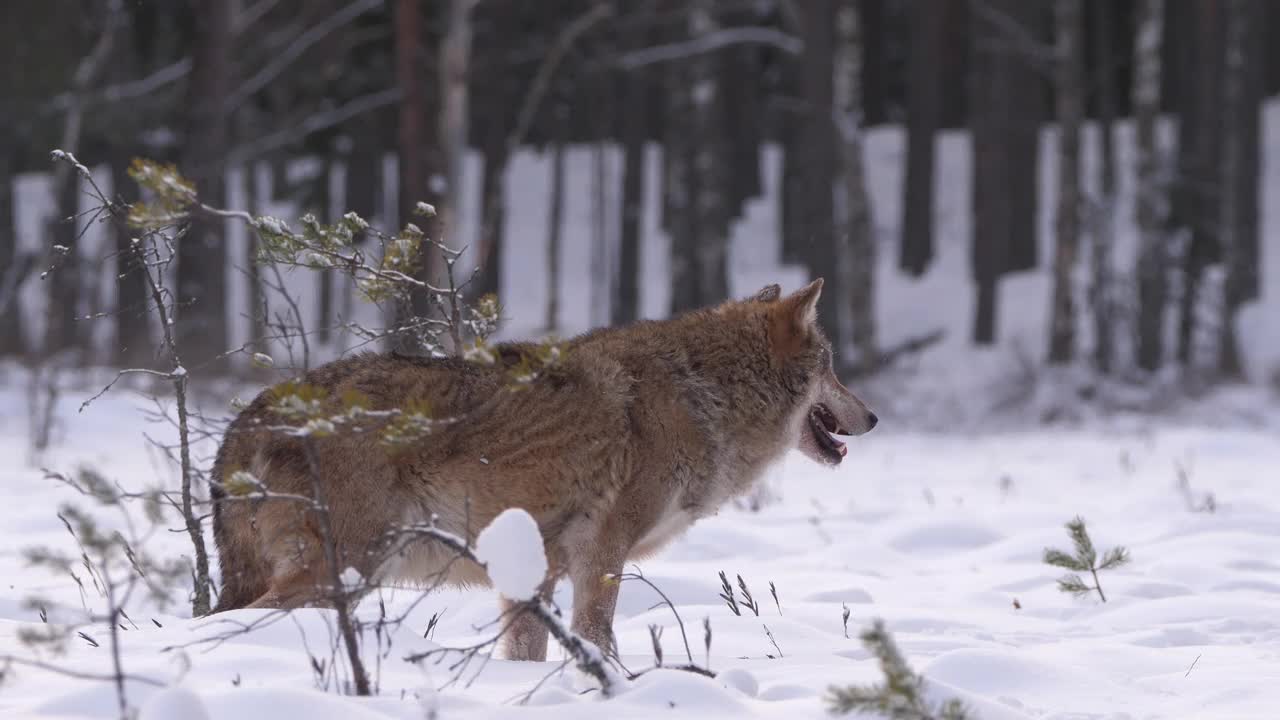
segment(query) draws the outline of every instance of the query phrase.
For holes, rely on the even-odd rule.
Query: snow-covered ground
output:
[[[404,655],[438,645],[465,645],[489,633],[498,608],[492,591],[441,591],[418,603],[379,664],[372,646],[364,654],[378,669],[380,696],[363,701],[316,689],[308,655],[326,656],[333,637],[327,612],[305,611],[221,646],[164,651],[226,630],[214,620],[191,620],[180,603],[166,614],[139,603],[122,633],[126,670],[192,694],[129,682],[128,697],[155,718],[198,718],[190,703],[203,705],[210,718],[421,718],[433,707],[441,718],[542,717],[823,717],[822,693],[831,683],[874,682],[878,669],[855,637],[873,618],[882,617],[937,698],[960,697],[982,718],[1274,718],[1280,693],[1280,424],[1260,392],[1251,394],[1259,414],[1226,426],[1114,418],[1079,431],[1059,428],[991,433],[972,426],[941,434],[881,429],[855,442],[843,466],[831,472],[793,455],[767,479],[776,498],[757,512],[732,507],[703,522],[640,569],[674,601],[686,626],[695,662],[704,663],[702,619],[712,627],[711,670],[739,670],[714,680],[672,670],[647,674],[613,700],[603,701],[571,672],[552,676],[524,706],[517,702],[560,664],[558,647],[547,664],[492,662],[470,667],[462,682],[437,691],[451,676],[445,666],[420,667],[403,662]],[[28,465],[23,376],[8,369],[0,393],[0,453],[9,460],[0,472],[0,653],[27,654],[16,635],[41,623],[23,599],[42,595],[51,618],[74,616],[81,608],[80,592],[70,579],[26,568],[19,553],[26,546],[73,547],[55,512],[72,494]],[[87,463],[130,488],[172,482],[173,468],[147,450],[141,431],[164,438],[167,429],[143,422],[144,403],[122,390],[75,414],[87,381],[64,395],[53,448],[33,463],[65,472]],[[0,688],[0,718],[114,717],[113,686],[14,666]],[[1062,524],[1082,514],[1100,550],[1122,543],[1132,551],[1131,565],[1101,575],[1109,602],[1065,596],[1054,588],[1059,572],[1039,559],[1045,546],[1070,548]],[[667,662],[686,660],[675,619],[647,586],[625,583],[615,623],[625,663],[635,671],[652,664],[648,625],[661,624]],[[50,661],[87,673],[110,668],[105,627],[88,627],[101,648],[73,636],[67,655]],[[720,571],[743,577],[760,603],[760,615],[735,616],[718,597]],[[1216,511],[1194,512],[1177,486],[1178,467],[1184,468],[1198,504],[1211,492]],[[183,535],[161,532],[145,543],[152,553],[183,553]],[[383,597],[392,614],[410,608],[418,593],[394,590]],[[257,611],[236,611],[228,617],[248,623]],[[421,638],[436,613],[440,618],[430,641]],[[563,586],[556,599],[567,610],[571,596]],[[370,598],[360,612],[373,617],[378,603]],[[847,639],[841,613],[850,609]]]

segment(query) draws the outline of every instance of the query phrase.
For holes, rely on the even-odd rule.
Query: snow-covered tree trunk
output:
[[[1077,263],[1080,229],[1080,137],[1083,114],[1083,55],[1081,51],[1082,21],[1082,0],[1058,0],[1054,4],[1057,42],[1055,75],[1056,113],[1059,127],[1058,194],[1055,223],[1055,245],[1054,280],[1048,361],[1052,364],[1068,364],[1074,359],[1077,317],[1073,274]]]
[[[851,324],[850,338],[854,352],[853,360],[844,364],[861,367],[873,362],[877,351],[875,316],[875,284],[876,250],[870,200],[867,193],[861,127],[863,119],[861,76],[863,44],[857,0],[840,0],[836,17],[836,45],[834,61],[834,95],[846,208],[843,245],[846,250],[837,271],[846,274],[840,285],[847,289]]]
[[[1161,81],[1161,45],[1164,15],[1164,0],[1141,0],[1139,6],[1132,99],[1135,116],[1137,159],[1137,220],[1140,238],[1138,269],[1138,314],[1137,361],[1140,368],[1150,372],[1158,370],[1164,361],[1164,325],[1167,296],[1167,249],[1163,223],[1167,206],[1156,131],[1159,110]]]

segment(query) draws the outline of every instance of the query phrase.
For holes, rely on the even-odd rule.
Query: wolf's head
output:
[[[838,465],[848,450],[838,436],[851,436],[864,434],[876,426],[878,419],[860,399],[843,386],[834,373],[832,347],[817,323],[816,307],[821,295],[824,280],[818,279],[784,298],[777,284],[762,289],[753,299],[766,305],[770,348],[776,360],[788,368],[786,374],[799,380],[802,397],[791,426],[798,431],[797,446],[808,457],[823,464]]]

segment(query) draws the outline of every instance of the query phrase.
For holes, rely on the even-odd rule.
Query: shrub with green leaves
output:
[[[1117,546],[1105,552],[1099,563],[1097,552],[1087,531],[1084,520],[1078,516],[1065,525],[1074,546],[1074,554],[1051,548],[1046,548],[1043,557],[1044,563],[1073,571],[1057,580],[1060,591],[1080,596],[1096,591],[1103,603],[1107,601],[1099,580],[1098,572],[1119,567],[1129,562],[1130,557],[1127,550],[1122,546]],[[1087,572],[1092,576],[1093,584],[1089,585],[1077,574]]]

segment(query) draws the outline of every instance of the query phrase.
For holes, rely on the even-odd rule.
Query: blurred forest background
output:
[[[1022,272],[1042,272],[1037,359],[1139,380],[1172,367],[1215,379],[1268,378],[1276,366],[1245,368],[1243,344],[1278,344],[1280,321],[1239,323],[1236,316],[1264,293],[1266,258],[1280,256],[1280,220],[1263,221],[1280,200],[1263,182],[1280,144],[1266,127],[1268,101],[1280,88],[1280,2],[1248,0],[9,0],[0,13],[0,354],[27,361],[58,356],[73,364],[147,365],[157,348],[142,280],[112,261],[130,235],[90,222],[76,173],[48,162],[53,147],[74,152],[117,197],[137,197],[126,170],[136,156],[177,164],[209,205],[333,219],[349,209],[394,230],[421,200],[440,210],[425,231],[467,248],[466,262],[479,268],[471,293],[497,292],[513,325],[530,332],[572,330],[663,315],[750,293],[766,281],[826,277],[822,320],[851,375],[937,340],[930,316],[957,305],[966,309],[962,326],[937,328],[966,347],[990,346],[1001,338],[1001,280]],[[272,293],[291,292],[313,309],[316,345],[339,351],[341,326],[355,313],[338,275],[300,283],[258,273],[251,261],[253,237],[206,218],[180,241],[176,277],[182,354],[205,362],[270,333]],[[931,272],[952,274],[904,308],[881,308]],[[964,199],[960,232],[937,206],[956,192]],[[964,162],[946,160],[947,137],[965,141]],[[957,241],[964,261],[939,266],[940,253]]]

